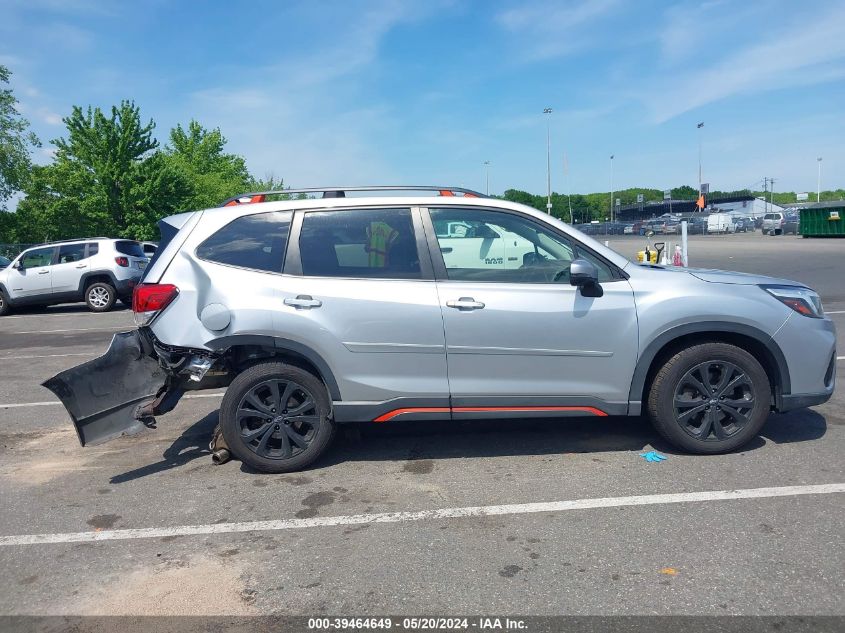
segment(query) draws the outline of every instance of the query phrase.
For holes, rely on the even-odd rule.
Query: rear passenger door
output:
[[[89,264],[86,245],[85,243],[61,245],[59,249],[57,263],[53,266],[52,277],[52,290],[53,294],[79,292],[80,281],[85,272],[89,269]]]
[[[325,359],[335,375],[342,401],[334,405],[335,418],[387,420],[397,416],[448,416],[448,388],[443,323],[430,260],[417,208],[362,208],[304,211],[296,213],[283,277],[279,279],[280,304],[274,323],[276,330],[308,345]]]

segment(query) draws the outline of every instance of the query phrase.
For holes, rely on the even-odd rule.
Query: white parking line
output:
[[[111,316],[123,314],[131,315],[133,311],[129,310],[118,312],[109,312],[99,313],[81,310],[76,312],[40,314],[31,314],[7,316],[0,318],[0,322],[2,322],[13,319],[47,318],[52,317],[62,317],[85,316],[83,317],[95,316],[99,317],[104,316]]]
[[[302,519],[291,519],[167,527],[108,530],[65,533],[0,536],[0,546],[71,543],[75,542],[140,539],[166,537],[268,531],[382,523],[396,523],[431,520],[542,513],[603,508],[768,498],[837,493],[845,492],[845,483],[747,489],[583,499],[565,501],[451,508],[411,512],[394,512]]]
[[[34,355],[24,356],[0,356],[0,361],[5,360],[17,360],[32,359],[47,358],[62,357],[85,356],[93,356],[98,355],[95,353],[69,353],[65,354]]]
[[[62,403],[58,401],[45,401],[41,402],[17,403],[0,404],[0,409],[45,406],[61,406]],[[189,394],[182,397],[185,399],[221,398],[225,393],[213,393],[211,394]]]
[[[25,334],[44,334],[57,333],[80,332],[90,332],[101,331],[103,332],[119,330],[131,330],[136,328],[133,326],[123,325],[125,326],[116,326],[101,328],[90,328],[68,329],[47,330],[25,331],[14,331],[4,332],[7,334],[12,334],[16,335]]]
[[[845,310],[837,310],[835,311],[825,310],[825,314],[845,314]]]

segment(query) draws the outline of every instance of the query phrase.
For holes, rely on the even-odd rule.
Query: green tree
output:
[[[191,120],[186,129],[179,125],[172,129],[170,135],[170,142],[165,152],[166,162],[173,169],[181,174],[190,187],[190,193],[183,202],[184,211],[207,208],[219,205],[225,199],[249,191],[253,182],[242,157],[224,152],[226,139],[218,128],[208,130],[195,120]]]
[[[184,174],[169,164],[152,135],[155,126],[152,120],[143,124],[138,106],[125,100],[107,116],[99,108],[83,110],[77,106],[64,121],[67,126],[67,136],[53,141],[57,148],[54,163],[43,167],[34,167],[25,191],[26,197],[18,205],[16,228],[17,239],[25,242],[99,235],[152,239],[157,236],[156,220],[181,210],[191,193],[191,186]]]
[[[28,131],[29,122],[18,113],[17,106],[18,102],[11,89],[5,87],[10,81],[11,73],[7,67],[0,65],[0,212],[6,211],[6,203],[13,193],[21,189],[26,180],[30,165],[30,150],[41,145],[33,132]],[[6,218],[1,226],[12,223]]]

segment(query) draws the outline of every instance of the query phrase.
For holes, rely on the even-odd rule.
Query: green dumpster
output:
[[[833,201],[809,205],[800,210],[800,233],[805,237],[845,237],[845,201]]]

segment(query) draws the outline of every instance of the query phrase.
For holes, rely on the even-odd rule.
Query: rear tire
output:
[[[771,388],[767,374],[759,362],[745,350],[729,344],[712,342],[696,345],[678,352],[665,363],[654,378],[648,398],[648,412],[654,426],[661,436],[676,447],[692,453],[713,454],[728,452],[739,448],[758,435],[768,416],[771,398]]]
[[[85,291],[85,301],[89,309],[93,312],[106,312],[112,309],[117,298],[115,288],[111,285],[105,282],[95,282],[88,286]]]
[[[244,463],[257,470],[270,473],[281,473],[301,470],[316,460],[328,447],[335,433],[335,426],[330,418],[331,403],[326,387],[319,378],[300,368],[278,362],[265,362],[250,367],[237,376],[228,387],[220,408],[220,425],[223,436],[231,452]]]

